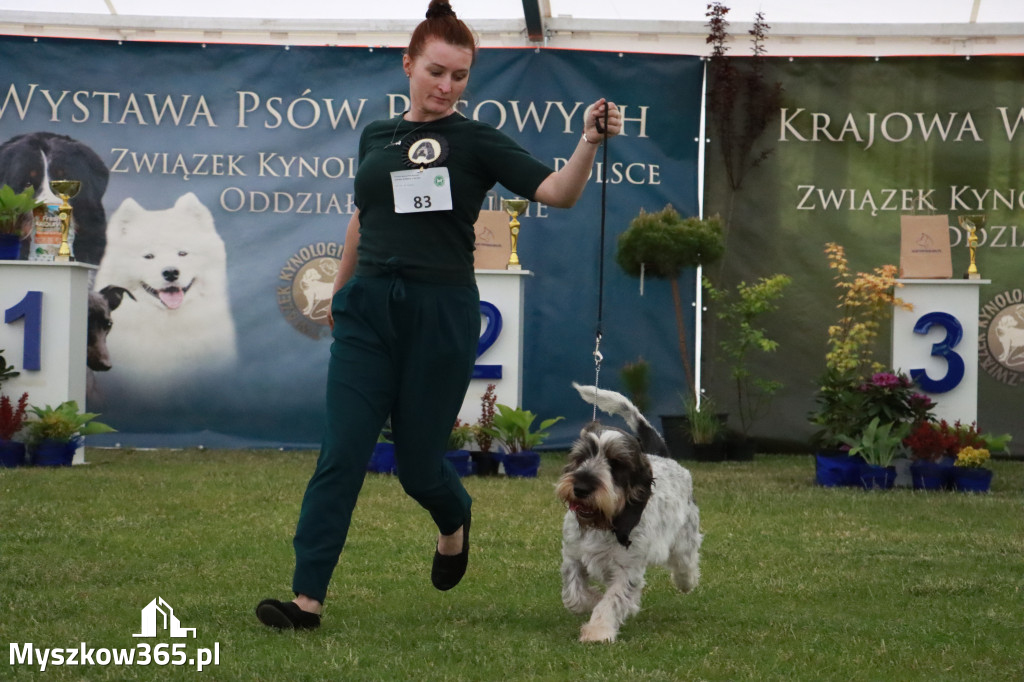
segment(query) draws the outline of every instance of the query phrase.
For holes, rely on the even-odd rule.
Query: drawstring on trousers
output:
[[[393,301],[401,303],[406,300],[406,295],[405,282],[402,276],[403,265],[400,259],[396,257],[392,257],[383,263],[382,268],[385,273],[390,277],[389,289],[387,301],[387,317],[389,330],[393,338],[397,337],[397,332],[394,325],[394,319],[391,305]]]

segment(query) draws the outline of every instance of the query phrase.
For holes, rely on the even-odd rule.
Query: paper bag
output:
[[[505,270],[511,253],[511,234],[509,228],[509,216],[505,211],[481,210],[475,226],[476,237],[475,242],[474,267],[479,270],[492,269]]]
[[[952,277],[952,266],[948,216],[944,215],[918,216],[902,215],[901,223],[900,276],[904,278],[947,279]]]

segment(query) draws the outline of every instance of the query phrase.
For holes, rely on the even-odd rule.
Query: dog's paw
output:
[[[602,623],[598,623],[588,622],[581,627],[580,642],[614,642],[617,634],[616,630]]]

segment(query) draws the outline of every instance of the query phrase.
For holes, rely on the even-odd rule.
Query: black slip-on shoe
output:
[[[468,515],[463,525],[463,547],[460,553],[455,555],[442,555],[435,548],[431,576],[432,583],[437,590],[445,591],[454,587],[460,582],[466,571],[468,563],[469,543],[469,535],[471,519]]]
[[[274,599],[265,599],[259,603],[256,609],[256,614],[261,623],[280,630],[292,629],[296,630],[315,629],[320,626],[321,619],[320,615],[302,610],[295,602],[284,602]]]

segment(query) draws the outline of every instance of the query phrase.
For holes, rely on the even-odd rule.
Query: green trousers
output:
[[[409,280],[396,273],[372,277],[356,276],[336,294],[331,306],[335,321],[328,373],[326,425],[317,467],[306,489],[293,543],[296,556],[292,590],[324,603],[329,582],[345,542],[353,512],[377,438],[390,414],[399,479],[404,491],[426,509],[442,534],[454,533],[470,515],[471,499],[445,454],[448,436],[460,410],[471,378],[480,330],[479,294],[475,285],[432,284]],[[429,572],[429,557],[424,557],[424,576]]]

